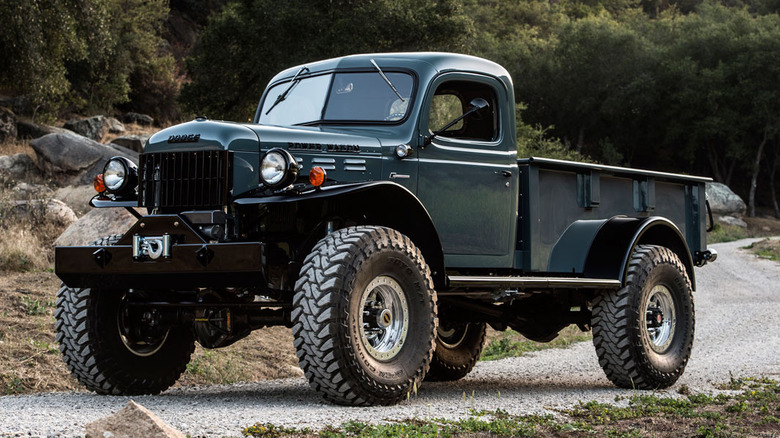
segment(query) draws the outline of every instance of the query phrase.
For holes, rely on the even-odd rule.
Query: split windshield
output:
[[[279,83],[272,87],[267,94],[260,112],[259,123],[270,125],[286,126],[330,122],[388,122],[398,121],[404,118],[408,109],[414,82],[412,75],[398,72],[385,72],[387,78],[397,90],[401,99],[376,70],[372,72],[340,72],[296,78],[296,82],[287,81]],[[281,101],[277,99],[287,91]]]

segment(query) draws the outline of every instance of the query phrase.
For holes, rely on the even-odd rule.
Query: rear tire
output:
[[[419,250],[407,237],[392,229],[370,226],[360,226],[338,230],[321,239],[304,261],[294,296],[292,318],[296,349],[300,365],[313,388],[331,402],[345,405],[362,406],[395,404],[416,390],[428,369],[433,351],[437,323],[436,312],[436,297],[430,272]]]
[[[691,353],[694,336],[695,317],[691,283],[684,266],[676,254],[667,248],[653,245],[641,245],[636,247],[629,263],[626,286],[616,291],[607,291],[598,296],[593,303],[593,340],[600,363],[610,381],[622,388],[650,389],[665,388],[675,383],[683,372]]]
[[[170,387],[184,371],[194,349],[194,338],[191,330],[181,327],[154,330],[141,323],[138,312],[127,306],[127,291],[117,290],[75,289],[64,286],[57,293],[56,326],[56,336],[64,360],[72,375],[88,389],[100,394],[129,395],[156,394]],[[113,245],[122,236],[111,236],[97,241],[92,245]]]
[[[454,381],[465,377],[473,368],[480,356],[484,345],[486,334],[486,323],[454,323],[450,324],[440,321],[440,326],[437,331],[436,345],[429,372],[426,377],[426,381]]]

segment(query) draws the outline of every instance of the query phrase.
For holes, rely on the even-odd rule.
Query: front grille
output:
[[[162,212],[179,211],[191,209],[220,209],[226,202],[231,183],[230,156],[228,151],[195,151],[189,152],[148,153],[140,155],[140,168],[139,205]]]

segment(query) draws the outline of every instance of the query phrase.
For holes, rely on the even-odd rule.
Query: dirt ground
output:
[[[56,294],[61,282],[52,272],[1,272],[0,277],[0,394],[14,394],[72,390],[80,390],[79,384],[70,375],[61,358],[55,338],[54,317]],[[295,356],[290,329],[282,327],[274,327],[255,331],[246,339],[226,348],[215,350],[207,350],[198,346],[188,367],[176,386],[185,386],[282,378],[302,375]]]

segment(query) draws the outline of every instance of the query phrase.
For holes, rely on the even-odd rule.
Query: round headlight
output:
[[[126,191],[133,188],[137,174],[136,165],[125,158],[121,157],[113,157],[106,164],[103,171],[103,179],[106,189],[111,193],[118,193]]]
[[[273,188],[278,187],[282,187],[290,184],[294,181],[298,174],[298,167],[297,163],[290,153],[283,149],[271,149],[263,158],[261,164],[261,170],[260,174],[262,182],[266,185]]]

